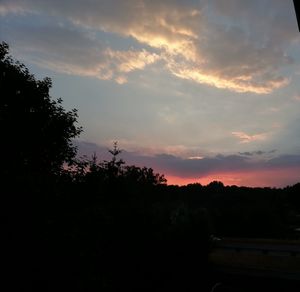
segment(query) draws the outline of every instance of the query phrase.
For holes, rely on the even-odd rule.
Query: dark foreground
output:
[[[210,290],[216,292],[266,292],[270,291],[274,292],[278,292],[299,291],[300,287],[300,279],[298,280],[292,279],[294,280],[283,279],[271,277],[257,276],[237,275],[225,273],[216,273],[214,276],[217,281],[213,286],[215,288]]]

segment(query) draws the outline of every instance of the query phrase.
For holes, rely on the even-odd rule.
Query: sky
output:
[[[78,108],[78,122],[84,131],[74,143],[78,146],[79,155],[97,153],[100,160],[107,157],[107,149],[112,147],[115,140],[123,151],[122,156],[128,164],[151,167],[157,172],[164,174],[170,184],[184,184],[196,182],[206,184],[216,179],[227,185],[282,187],[300,182],[300,37],[292,0],[186,0],[121,0],[0,0],[0,40],[8,43],[13,56],[25,64],[38,80],[48,76],[53,80],[51,95],[56,98],[62,97],[66,109]]]

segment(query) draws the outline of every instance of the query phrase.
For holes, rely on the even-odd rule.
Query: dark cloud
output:
[[[169,154],[159,154],[152,156],[146,156],[136,152],[129,152],[124,150],[120,156],[125,160],[127,164],[132,164],[143,167],[144,166],[151,167],[156,171],[170,175],[186,178],[204,177],[213,174],[218,173],[252,171],[258,171],[289,168],[300,168],[300,155],[282,155],[274,158],[262,160],[252,160],[250,156],[257,155],[262,155],[269,152],[260,151],[248,152],[244,152],[243,155],[222,155],[220,154],[213,157],[205,157],[201,159],[188,159]],[[104,159],[109,159],[108,148],[91,143],[83,142],[76,142],[79,148],[79,153],[91,155],[95,152],[101,160]],[[274,153],[274,149],[270,152]]]
[[[269,153],[271,154],[276,152],[277,150],[278,149],[273,149],[268,152]]]
[[[239,171],[252,166],[248,164],[248,159],[244,157],[237,155],[232,155],[226,156],[222,155],[218,155],[214,157],[207,157],[200,159],[185,159],[169,155],[168,157],[162,155],[158,155],[154,157],[159,168],[168,173],[171,173],[176,176],[187,177],[200,177],[205,176],[212,173],[219,172]]]
[[[261,155],[265,153],[264,151],[256,151],[250,152],[246,151],[248,152],[239,152],[240,155],[247,156],[252,156],[258,154],[256,155]]]
[[[266,162],[266,167],[269,168],[274,168],[272,167],[281,168],[296,167],[300,167],[300,155],[283,155],[273,158]]]
[[[268,154],[272,154],[276,152],[278,150],[274,149],[269,151],[265,151],[257,150],[259,151],[254,151],[248,152],[250,151],[243,152],[239,152],[240,155],[245,156],[252,156],[259,155],[257,156]]]

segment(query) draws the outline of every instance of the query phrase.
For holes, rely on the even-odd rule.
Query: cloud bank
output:
[[[5,17],[12,14],[21,16],[28,15],[36,15],[42,17],[54,17],[68,27],[51,28],[40,26],[32,28],[20,38],[24,43],[24,49],[29,49],[34,56],[44,41],[43,55],[37,62],[41,65],[60,72],[114,80],[119,83],[126,83],[128,72],[144,69],[148,65],[153,64],[159,60],[163,61],[162,66],[175,76],[182,79],[197,83],[238,92],[248,92],[260,94],[267,94],[288,84],[289,80],[283,73],[284,68],[293,64],[293,58],[287,54],[286,48],[289,43],[296,40],[297,32],[294,18],[290,16],[294,8],[281,0],[269,1],[251,1],[251,4],[238,0],[222,1],[156,1],[130,0],[90,1],[70,0],[63,1],[31,0],[8,0],[0,2],[0,14]],[[107,33],[131,41],[136,47],[126,51],[112,48],[102,43],[97,35],[99,33]],[[52,39],[57,48],[46,47]],[[31,36],[31,42],[27,40],[27,36]],[[89,32],[93,37],[86,37]],[[7,32],[13,33],[13,28]]]
[[[233,184],[243,185],[270,186],[286,186],[291,182],[300,181],[300,155],[275,155],[276,150],[262,151],[261,150],[230,155],[223,155],[188,157],[182,157],[175,155],[163,153],[150,155],[143,155],[138,152],[129,152],[124,150],[120,156],[129,164],[140,166],[152,167],[156,171],[165,174],[167,178],[170,177],[181,178],[183,183],[189,180],[190,182],[205,181],[209,178],[219,177],[224,179],[228,182],[232,181]],[[95,152],[100,160],[109,160],[110,158],[107,147],[102,146],[92,143],[81,141],[76,141],[79,151],[79,156],[85,154],[90,156]],[[176,182],[172,178],[171,183]]]

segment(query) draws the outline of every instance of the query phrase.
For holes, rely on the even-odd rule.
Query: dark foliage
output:
[[[0,123],[1,141],[0,145],[1,161],[1,172],[5,174],[10,172],[19,173],[29,172],[46,173],[56,173],[60,171],[64,162],[70,162],[76,153],[76,149],[72,146],[71,139],[79,135],[81,128],[75,126],[77,115],[76,110],[66,112],[61,104],[63,100],[59,99],[56,101],[51,98],[49,94],[49,90],[51,86],[51,79],[37,80],[34,77],[23,64],[13,61],[9,54],[7,43],[1,43],[0,48],[0,90],[1,94],[0,105]]]

